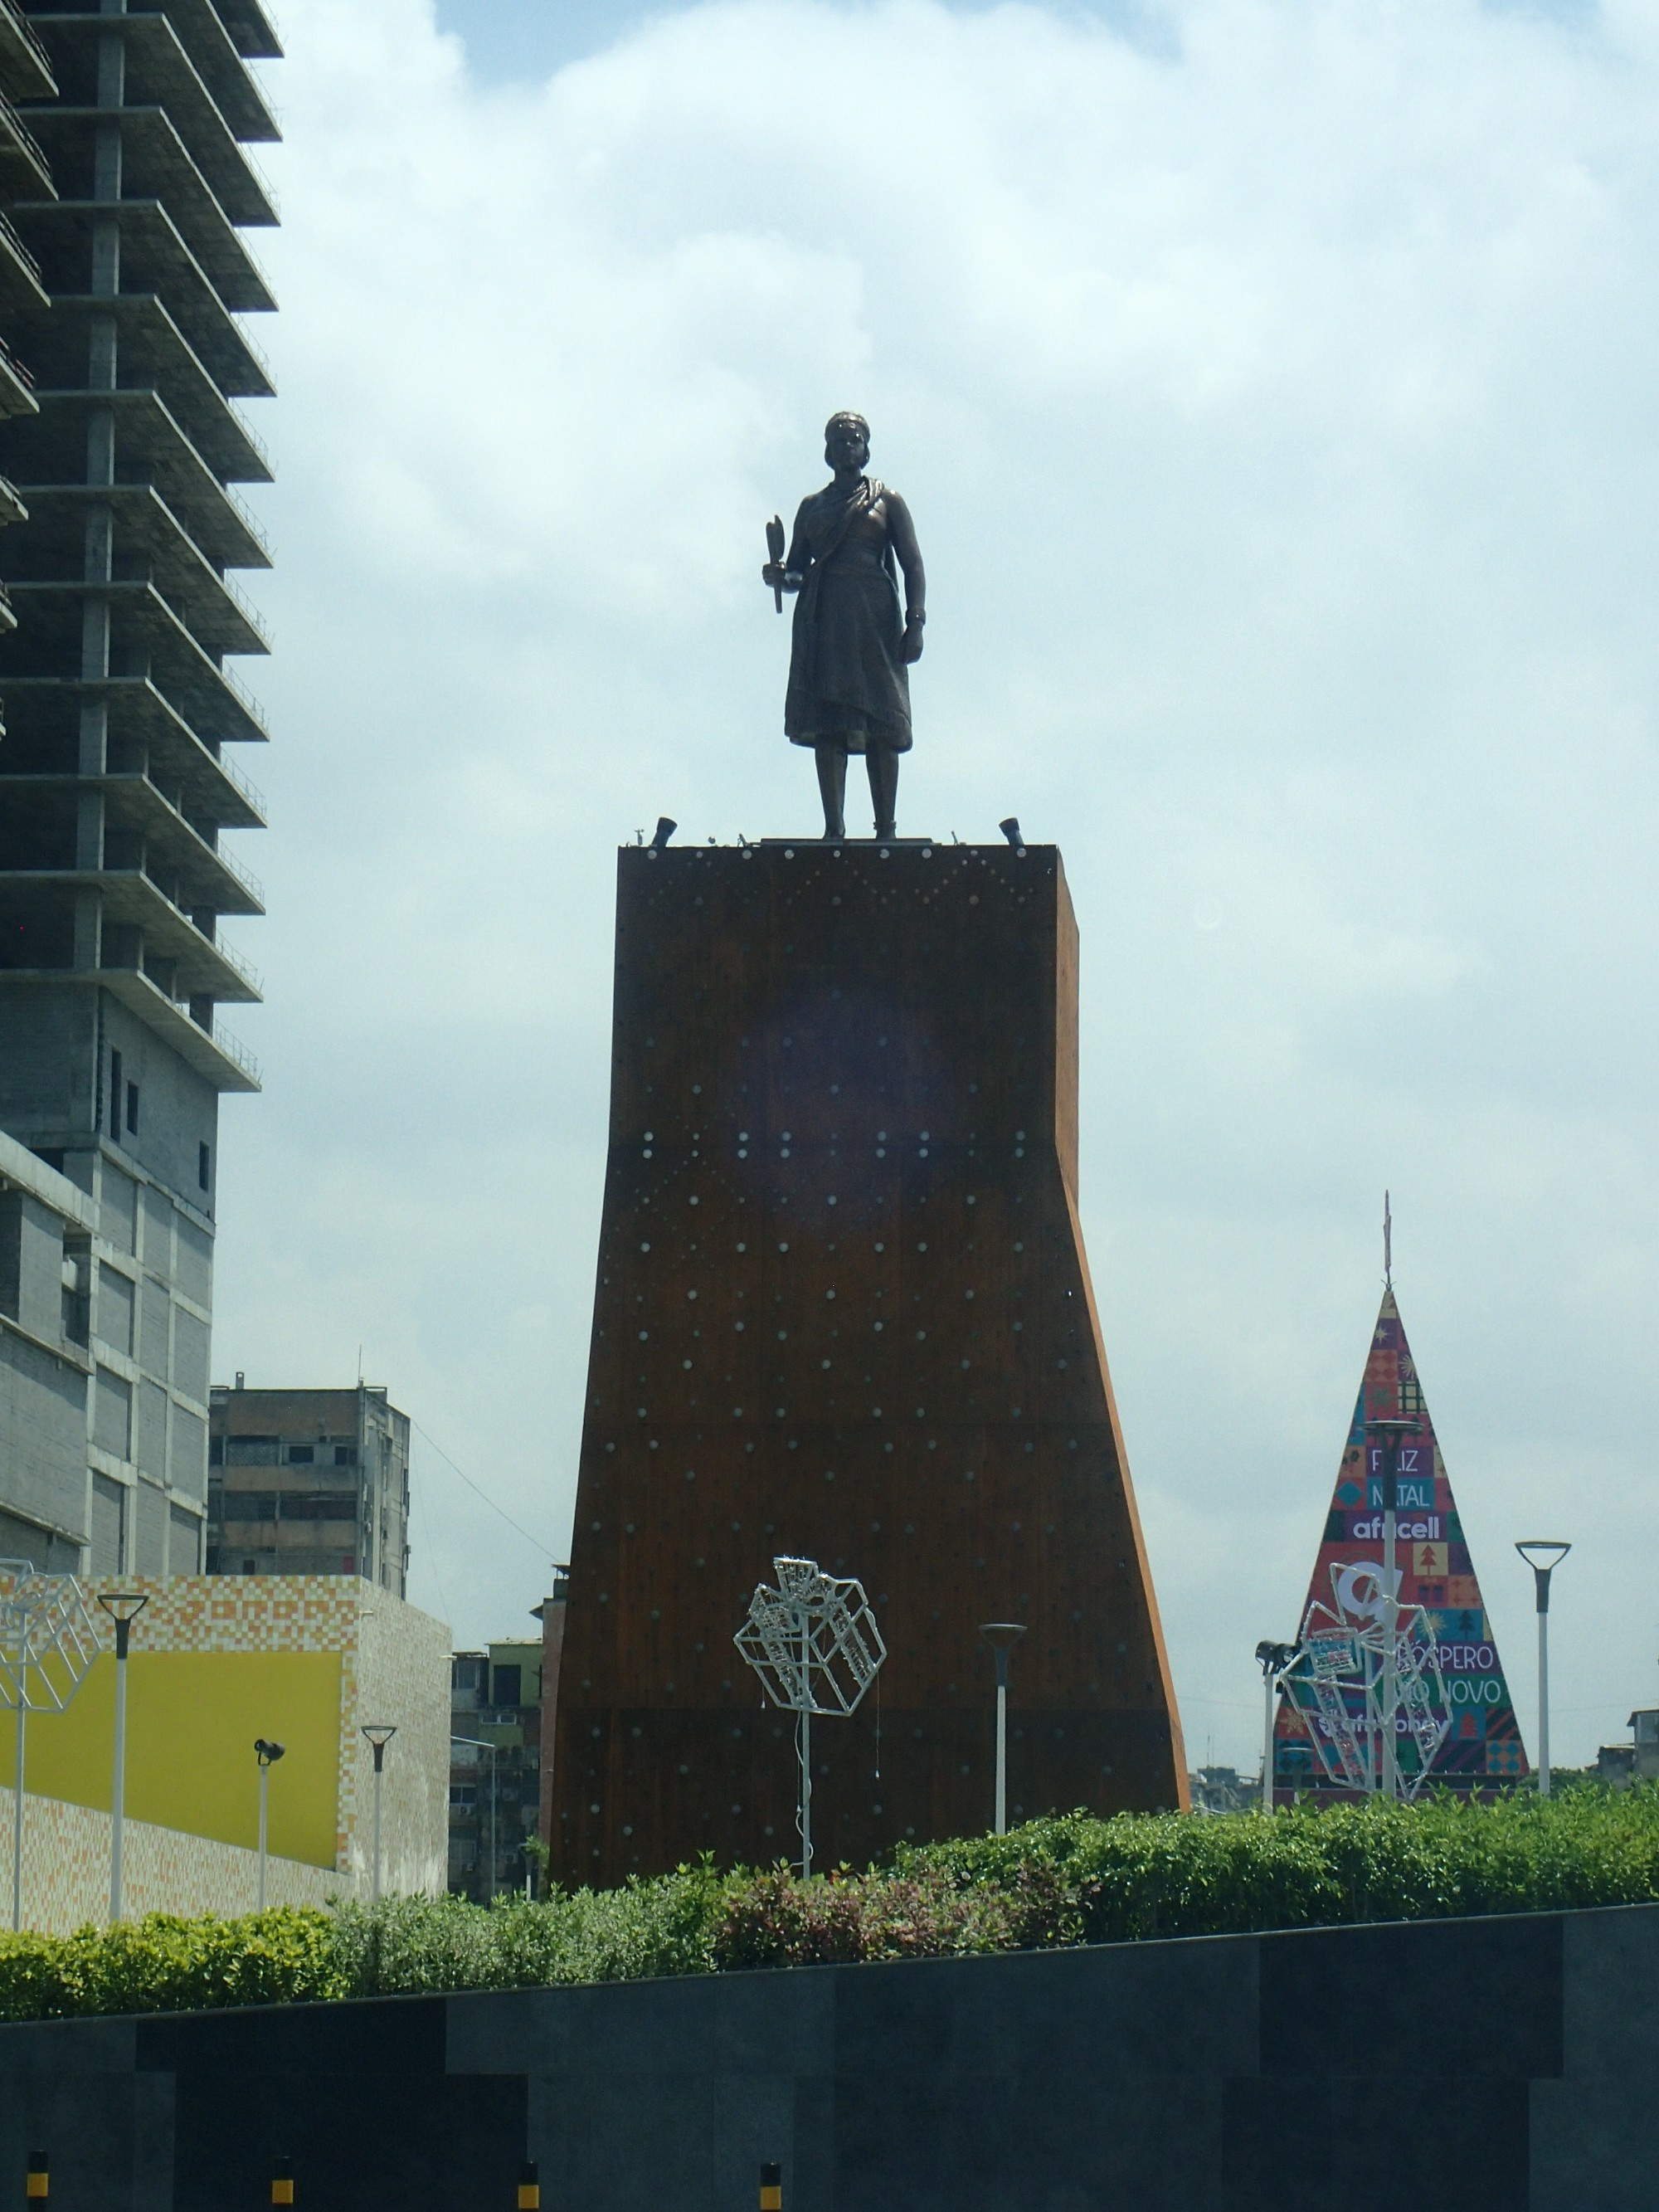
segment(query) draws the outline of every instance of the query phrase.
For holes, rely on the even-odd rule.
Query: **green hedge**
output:
[[[784,1870],[719,1872],[708,1864],[605,1892],[581,1891],[537,1903],[507,1898],[486,1909],[455,1898],[397,1899],[325,1911],[285,1908],[236,1920],[156,1916],[111,1930],[0,1936],[0,2019],[177,2010],[283,2001],[623,1980],[749,1967],[961,1954],[1142,1938],[1644,1902],[1659,1899],[1659,1784],[1615,1795],[1579,1785],[1543,1802],[1524,1791],[1482,1805],[1443,1797],[1413,1808],[1372,1805],[1261,1817],[1073,1816],[1031,1823],[1011,1834],[902,1849],[891,1865],[801,1882]]]

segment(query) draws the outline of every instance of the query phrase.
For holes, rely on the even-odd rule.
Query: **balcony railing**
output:
[[[205,1031],[218,1049],[228,1058],[257,1086],[262,1083],[262,1073],[258,1060],[234,1034],[224,1030],[215,1021]]]
[[[27,20],[11,0],[0,0],[0,9],[39,62],[49,80],[56,83],[55,70],[49,53]]]
[[[44,151],[27,125],[21,112],[3,92],[0,90],[0,116],[46,177],[51,178],[51,166]]]
[[[0,211],[0,232],[44,291],[44,283],[40,263],[26,245],[9,218]]]

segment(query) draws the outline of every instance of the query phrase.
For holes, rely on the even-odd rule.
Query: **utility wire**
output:
[[[525,1528],[463,1470],[419,1423],[411,1419],[411,1425],[428,1444],[476,1495],[554,1565],[561,1564],[552,1551]]]

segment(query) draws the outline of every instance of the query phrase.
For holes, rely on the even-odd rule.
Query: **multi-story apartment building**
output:
[[[209,1574],[356,1575],[403,1597],[405,1593],[408,1560],[410,1421],[390,1404],[386,1389],[362,1385],[343,1389],[249,1389],[239,1372],[234,1388],[215,1385],[211,1395],[207,1558]]]
[[[268,563],[263,539],[230,486],[270,475],[236,401],[271,389],[240,318],[275,304],[240,232],[276,221],[268,191],[242,149],[278,134],[250,63],[280,52],[258,0],[104,0],[29,6],[0,5],[0,507],[11,521],[0,546],[15,620],[0,639],[0,1127],[78,1188],[92,1207],[80,1290],[89,1316],[77,1546],[107,1571],[196,1572],[202,1564],[207,1482],[208,1366],[219,1097],[258,1089],[252,1062],[216,1021],[219,1002],[258,998],[252,971],[219,937],[220,915],[260,912],[258,886],[221,845],[224,830],[262,825],[260,801],[226,756],[234,744],[264,738],[259,714],[225,664],[266,642],[227,572]],[[0,1462],[0,1509],[24,1515]]]
[[[483,1650],[455,1653],[452,1663],[449,1887],[483,1903],[504,1892],[539,1887],[534,1845],[539,1841],[543,1730],[544,1635],[494,1642]]]

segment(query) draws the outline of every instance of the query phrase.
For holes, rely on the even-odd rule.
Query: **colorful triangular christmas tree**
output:
[[[1383,1441],[1366,1426],[1381,1419],[1417,1424],[1400,1435],[1396,1510],[1397,1703],[1395,1740],[1401,1794],[1415,1796],[1426,1784],[1480,1793],[1514,1783],[1528,1771],[1516,1716],[1441,1453],[1391,1288],[1382,1300],[1298,1632],[1301,1650],[1286,1676],[1274,1733],[1274,1784],[1281,1802],[1298,1793],[1328,1802],[1356,1798],[1376,1788],[1380,1759],[1383,1643]]]

